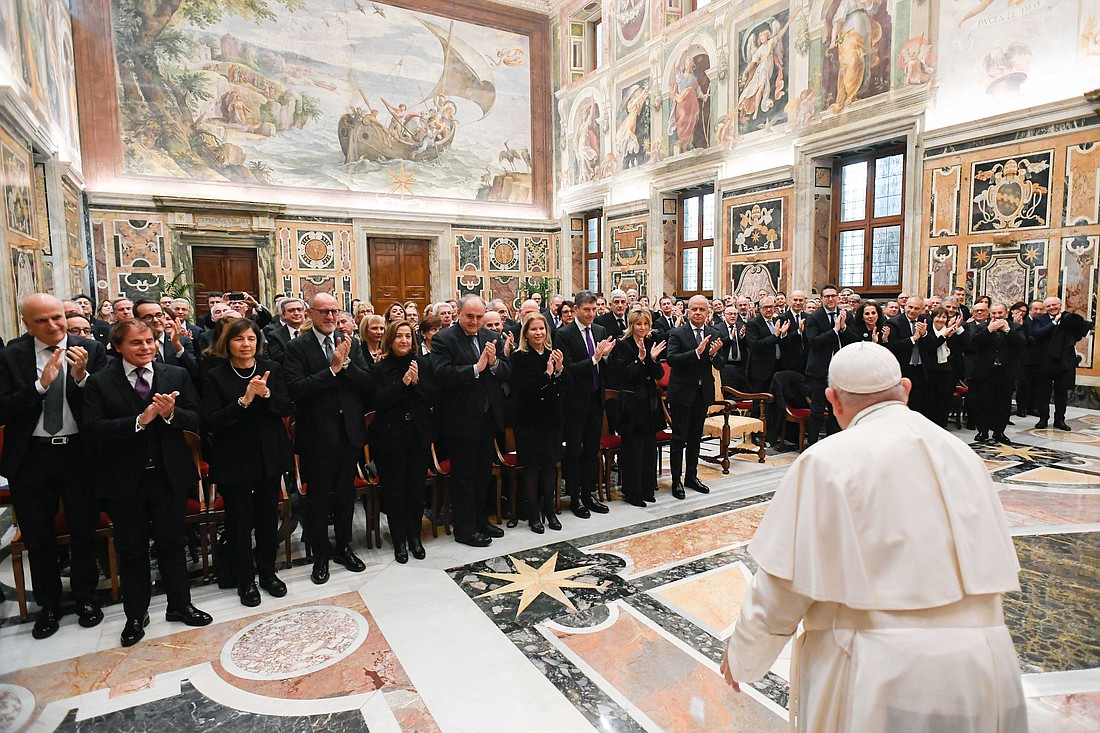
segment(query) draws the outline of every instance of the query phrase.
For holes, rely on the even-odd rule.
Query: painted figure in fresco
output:
[[[520,48],[513,47],[508,49],[501,49],[496,52],[497,60],[491,64],[494,66],[502,66],[514,67],[522,65],[524,60],[524,51]]]
[[[830,112],[838,113],[854,101],[887,91],[889,87],[889,49],[892,24],[883,0],[832,0],[826,15],[828,33],[825,56],[826,103]]]
[[[638,126],[639,116],[646,108],[648,100],[648,89],[645,83],[639,83],[628,93],[624,106],[626,114],[620,123],[616,132],[616,141],[618,157],[622,162],[625,169],[644,161],[645,155],[638,137]]]
[[[791,100],[786,106],[785,110],[788,120],[797,128],[802,127],[810,123],[816,111],[814,103],[814,98],[816,94],[816,88],[807,88],[800,93],[797,98]]]
[[[582,183],[594,180],[601,160],[600,130],[598,121],[599,107],[596,102],[590,101],[587,107],[582,113],[582,119],[574,135],[574,152],[578,177],[578,182]]]
[[[925,36],[918,36],[907,41],[902,47],[899,53],[899,65],[905,76],[905,84],[910,85],[923,85],[929,83],[933,78],[932,74],[935,69],[931,66],[932,60],[932,49]]]
[[[688,151],[696,147],[695,143],[696,133],[701,124],[704,140],[704,147],[710,143],[705,138],[707,133],[706,128],[707,121],[704,114],[704,105],[709,99],[709,95],[703,88],[699,77],[696,72],[696,58],[689,50],[685,55],[680,69],[676,75],[672,92],[673,104],[670,120],[670,128],[675,136],[675,149],[674,154]]]
[[[777,18],[773,18],[760,32],[748,34],[742,54],[746,65],[741,77],[742,89],[738,98],[737,107],[742,121],[755,120],[760,113],[768,113],[785,94],[785,83],[781,42],[790,24],[790,20],[781,26]]]

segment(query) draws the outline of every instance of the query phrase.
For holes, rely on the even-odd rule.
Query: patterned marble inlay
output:
[[[1047,491],[1029,491],[1013,489],[1006,489],[999,493],[1010,527],[1076,524],[1093,524],[1100,523],[1100,494],[1092,493],[1074,493]]]
[[[734,622],[737,618],[748,587],[751,575],[742,563],[736,563],[677,582],[651,591],[653,595],[672,609],[681,613],[716,637],[727,638]]]
[[[1020,582],[1022,591],[1004,595],[1005,617],[1025,672],[1048,672],[1086,669],[1100,667],[1100,644],[1096,632],[1100,619],[1100,533],[1082,533],[1015,537],[1014,541],[1021,565]]]
[[[34,711],[35,699],[31,691],[19,686],[4,684],[0,684],[0,731],[17,731],[27,722]]]
[[[673,526],[660,530],[584,548],[590,553],[608,553],[628,557],[632,560],[631,575],[638,575],[663,566],[679,562],[713,552],[751,539],[768,505],[764,503],[743,509]]]
[[[1048,695],[1028,700],[1029,733],[1096,733],[1100,719],[1100,691],[1059,695]]]
[[[280,680],[312,673],[336,663],[349,655],[366,639],[370,627],[363,616],[348,609],[335,606],[318,606],[307,608],[293,609],[258,620],[243,629],[232,637],[223,649],[220,660],[223,667],[234,676],[255,680]]]

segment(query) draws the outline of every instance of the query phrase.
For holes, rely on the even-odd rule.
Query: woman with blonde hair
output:
[[[512,379],[512,393],[515,400],[515,434],[517,458],[523,468],[523,490],[527,517],[532,531],[541,534],[545,529],[542,517],[553,531],[562,529],[554,505],[557,464],[562,458],[563,427],[562,388],[571,378],[563,368],[562,351],[553,349],[547,319],[537,311],[526,315],[522,321],[517,348],[511,353]]]
[[[375,314],[365,316],[359,327],[360,339],[365,357],[369,363],[376,363],[382,356],[382,344],[386,330],[386,322],[382,316]]]

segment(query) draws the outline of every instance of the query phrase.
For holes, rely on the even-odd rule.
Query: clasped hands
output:
[[[716,339],[712,342],[711,339],[712,337],[708,335],[703,338],[696,348],[697,355],[701,357],[706,349],[709,351],[709,356],[713,357],[718,351],[720,349],[723,342],[720,338]]]
[[[59,349],[55,350],[44,367],[39,382],[44,389],[48,389],[61,370],[62,359],[69,365],[70,373],[76,382],[81,382],[87,375],[88,352],[85,348],[78,346],[71,346],[64,350]]]
[[[268,398],[271,392],[267,386],[267,381],[270,375],[270,371],[266,371],[262,376],[255,376],[251,378],[246,388],[242,401],[246,408],[256,398]]]
[[[143,427],[147,426],[158,416],[169,422],[174,414],[176,396],[180,395],[178,391],[174,391],[168,394],[157,393],[153,395],[152,400],[139,417],[139,422]]]

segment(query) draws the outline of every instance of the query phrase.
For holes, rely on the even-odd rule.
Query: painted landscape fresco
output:
[[[139,175],[344,190],[391,195],[530,203],[531,197],[530,51],[528,37],[364,0],[195,0],[185,3],[112,0],[121,125],[126,172]]]

